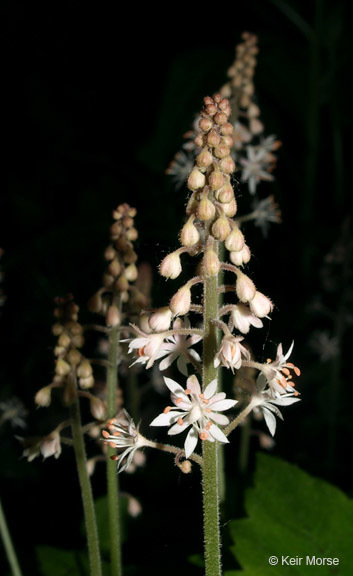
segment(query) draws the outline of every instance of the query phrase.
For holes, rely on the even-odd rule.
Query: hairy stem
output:
[[[17,557],[15,550],[8,527],[4,511],[0,499],[0,532],[1,536],[4,546],[6,554],[11,570],[13,576],[22,576],[22,574]]]
[[[221,576],[221,547],[219,523],[219,489],[218,466],[218,445],[217,441],[213,442],[205,441],[203,444],[203,462],[202,474],[203,496],[204,538],[206,576]],[[205,334],[203,348],[203,391],[210,382],[216,378],[218,372],[214,365],[214,358],[217,351],[217,328],[213,321],[218,318],[218,279],[216,275],[205,279],[204,286],[204,328]]]
[[[121,539],[120,526],[120,516],[119,495],[118,476],[115,462],[109,457],[115,455],[115,451],[112,447],[108,446],[107,473],[107,488],[108,496],[109,518],[110,550],[110,570],[111,576],[122,576],[122,570]],[[107,408],[108,418],[114,418],[116,415],[116,403],[118,380],[117,369],[119,336],[119,327],[113,327],[110,332],[109,339],[109,353],[108,358],[109,366],[107,369]]]
[[[87,536],[91,576],[101,576],[101,562],[98,535],[93,497],[91,485],[87,467],[87,460],[83,435],[79,402],[78,395],[75,400],[70,406],[71,423],[73,438],[73,442],[75,453],[83,504],[86,528]],[[73,378],[72,385],[76,387],[76,378]]]

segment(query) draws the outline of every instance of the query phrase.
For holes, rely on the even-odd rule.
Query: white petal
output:
[[[166,377],[164,377],[164,379],[165,383],[171,392],[177,396],[181,394],[185,394],[185,391],[178,383],[171,379]]]
[[[227,438],[224,434],[216,425],[212,425],[209,429],[209,432],[213,438],[217,440],[222,443],[229,443],[228,439]]]
[[[184,414],[183,412],[178,411],[174,411],[170,410],[167,414],[163,413],[156,417],[150,424],[150,426],[169,426],[175,422],[178,417]]]
[[[263,408],[263,412],[266,423],[271,435],[274,436],[276,428],[276,419],[274,415],[264,407]]]
[[[193,427],[192,427],[187,436],[184,445],[186,459],[187,458],[191,457],[190,456],[193,452],[198,442],[198,434],[197,430]]]
[[[190,424],[189,422],[183,422],[182,426],[181,424],[180,426],[178,423],[171,427],[168,432],[168,435],[176,435],[182,432],[191,425]]]
[[[180,355],[179,354],[177,361],[177,367],[180,373],[187,377],[188,375],[187,363],[184,356]]]
[[[300,398],[294,397],[285,397],[287,396],[270,401],[274,404],[285,406],[290,405],[296,402],[300,401]]]
[[[261,372],[258,377],[256,381],[256,387],[258,392],[262,392],[264,389],[267,383],[267,380],[264,374]]]
[[[147,342],[147,338],[143,337],[139,338],[137,338],[131,341],[130,345],[129,343],[129,348],[136,349],[137,349],[141,348],[145,346]]]
[[[279,409],[271,403],[270,403],[271,401],[264,403],[264,408],[274,413],[282,420],[283,420],[283,416]]]
[[[162,371],[166,370],[173,362],[176,359],[177,355],[178,354],[172,353],[165,356],[167,357],[163,359],[159,365],[159,370]]]
[[[217,389],[217,379],[214,379],[213,381],[208,384],[204,391],[204,396],[206,399],[210,399],[215,393]]]
[[[213,411],[222,411],[227,410],[231,408],[238,402],[237,400],[233,400],[225,399],[226,400],[221,400],[217,402],[211,404],[210,407]]]
[[[187,379],[187,384],[186,382],[187,387],[191,392],[193,394],[197,395],[201,394],[201,390],[200,385],[196,376],[194,374]]]
[[[294,345],[294,341],[292,341],[292,343],[289,349],[283,359],[284,362],[289,358],[292,352]]]
[[[223,426],[228,424],[229,422],[229,420],[225,415],[211,412],[211,413],[208,414],[208,418],[210,418],[210,419],[218,424]]]

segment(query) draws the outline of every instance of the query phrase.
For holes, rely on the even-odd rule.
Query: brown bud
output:
[[[76,366],[79,364],[80,364],[82,356],[81,355],[79,351],[75,348],[69,351],[67,355],[67,359],[71,366]]]
[[[197,209],[197,215],[199,219],[203,221],[207,221],[213,218],[215,214],[215,207],[212,202],[208,199],[206,195],[204,195],[200,202],[200,203]]]
[[[224,182],[224,178],[220,171],[218,170],[214,170],[209,176],[208,180],[212,190],[217,190],[223,186]]]
[[[227,124],[228,116],[224,112],[219,112],[215,115],[214,120],[218,125],[224,125],[226,122]]]
[[[125,275],[127,279],[129,282],[133,282],[137,279],[138,275],[138,273],[137,268],[135,264],[130,264],[125,270]]]
[[[189,176],[188,181],[188,186],[190,190],[196,190],[203,187],[205,184],[205,175],[199,170],[195,167]]]
[[[221,126],[221,127],[220,131],[222,135],[227,136],[225,135],[230,135],[232,134],[234,129],[232,124],[228,122]]]
[[[121,270],[121,266],[118,260],[116,259],[115,259],[111,261],[108,267],[108,270],[109,274],[115,277],[119,274]]]
[[[230,174],[234,172],[235,168],[235,164],[233,160],[230,156],[227,156],[220,161],[220,166],[221,170],[227,174]]]
[[[218,273],[220,269],[220,263],[217,255],[214,251],[210,249],[211,250],[206,250],[202,263],[203,271],[206,276],[216,276]]]
[[[116,252],[113,246],[108,246],[105,251],[104,255],[105,259],[109,261],[114,259],[116,255]]]
[[[229,222],[228,221],[226,217],[222,216],[216,220],[212,226],[212,235],[218,240],[223,241],[227,238],[231,231]]]
[[[197,156],[196,161],[198,165],[198,166],[206,168],[212,164],[213,160],[212,154],[206,149],[208,148],[204,148],[201,153]]]
[[[130,229],[126,231],[126,236],[129,241],[133,241],[137,240],[138,236],[138,231],[134,228],[130,228]]]
[[[223,186],[217,193],[217,199],[222,203],[226,203],[224,204],[231,202],[234,198],[234,192],[232,186],[228,183]]]
[[[220,137],[218,133],[212,129],[207,136],[207,144],[212,147],[218,146],[218,145],[220,142]]]
[[[125,274],[122,274],[117,280],[114,285],[115,290],[116,290],[119,292],[123,292],[129,289],[129,283],[127,277],[126,278]]]
[[[200,119],[199,125],[200,129],[204,132],[207,132],[212,128],[213,124],[212,120],[204,117]]]
[[[230,155],[230,148],[225,145],[221,143],[220,145],[215,148],[214,153],[217,158],[224,158]]]

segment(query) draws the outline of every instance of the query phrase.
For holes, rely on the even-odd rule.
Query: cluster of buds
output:
[[[258,49],[256,36],[245,31],[242,35],[242,41],[236,48],[236,58],[228,72],[229,80],[220,90],[221,97],[229,98],[232,111],[228,121],[233,125],[232,138],[232,144],[228,143],[229,155],[234,162],[238,163],[241,170],[241,181],[247,183],[250,193],[255,196],[257,187],[260,181],[272,181],[274,178],[272,173],[275,168],[277,160],[275,153],[281,145],[274,135],[263,137],[264,126],[260,119],[260,109],[256,102],[254,83],[253,79],[257,60]],[[184,151],[178,152],[167,171],[174,179],[178,187],[185,182],[190,171],[197,152],[198,143],[196,134],[199,128],[200,116],[195,121],[194,128],[185,135],[187,140],[183,147]],[[266,236],[269,222],[281,222],[281,215],[271,195],[263,200],[254,202],[251,213],[239,218],[239,222],[246,220],[253,220],[262,230]],[[208,154],[202,154],[199,161],[208,163],[209,158]],[[196,172],[192,179],[197,183],[202,181]]]
[[[134,284],[138,276],[138,272],[136,264],[137,258],[133,243],[138,237],[138,233],[134,225],[134,219],[136,215],[136,210],[125,203],[120,205],[113,212],[114,222],[110,229],[110,245],[106,248],[104,256],[108,264],[103,277],[103,286],[90,300],[89,307],[92,312],[99,313],[105,316],[107,325],[112,327],[121,325],[121,304],[128,303],[131,308],[141,308],[145,302],[145,297]]]

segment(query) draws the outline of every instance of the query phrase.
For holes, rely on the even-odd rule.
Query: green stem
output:
[[[87,460],[83,435],[79,402],[78,396],[71,405],[70,410],[72,431],[74,448],[83,503],[84,512],[87,536],[91,576],[101,576],[101,562],[98,535],[92,490],[90,480],[87,469]]]
[[[107,476],[107,489],[108,495],[109,517],[110,549],[110,556],[111,576],[122,576],[122,570],[121,543],[120,522],[119,489],[118,482],[118,476],[115,462],[109,457],[115,454],[115,450],[108,445]],[[109,366],[107,369],[107,406],[108,418],[112,418],[116,416],[116,401],[118,381],[117,368],[119,337],[119,327],[113,327],[110,332],[109,339],[109,353],[108,358]]]
[[[202,470],[203,504],[205,559],[206,576],[221,576],[221,555],[220,551],[221,547],[219,523],[219,490],[218,457],[218,443],[205,441],[203,444],[203,465]],[[217,328],[213,321],[218,318],[218,278],[217,280],[217,276],[206,278],[204,285],[204,328],[205,332],[203,348],[203,390],[213,380],[217,377],[218,371],[214,366],[214,358],[217,351]]]
[[[22,576],[22,574],[17,558],[16,554],[11,537],[6,520],[5,514],[3,510],[2,504],[0,499],[0,532],[3,542],[7,557],[11,570],[13,576]]]
[[[239,467],[241,474],[245,475],[247,473],[249,456],[250,441],[251,431],[251,418],[249,414],[245,420],[244,424],[241,428],[240,440],[239,461]]]

